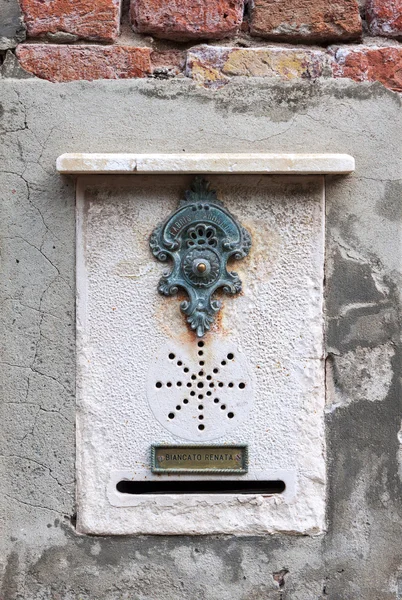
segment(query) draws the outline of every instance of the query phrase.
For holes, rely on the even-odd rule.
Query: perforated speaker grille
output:
[[[253,397],[251,380],[244,354],[233,344],[219,340],[212,341],[195,341],[192,345],[180,346],[174,343],[166,344],[160,351],[154,363],[150,368],[148,380],[148,398],[153,414],[162,425],[176,436],[189,440],[198,441],[209,440],[220,437],[228,431],[237,427],[244,421],[252,405]]]

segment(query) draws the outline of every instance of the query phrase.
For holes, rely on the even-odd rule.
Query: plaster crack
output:
[[[355,133],[354,135],[350,130],[345,130],[338,126],[337,126],[333,123],[331,123],[331,129],[339,132],[350,137],[352,136],[355,137]],[[309,113],[305,113],[305,115],[304,116],[317,123],[321,125],[325,126],[328,124],[325,120],[325,119],[316,118],[312,117]],[[370,141],[372,144],[373,142],[373,136],[371,135],[366,134],[362,129],[359,133],[364,137]]]
[[[58,127],[54,126],[52,127],[51,127],[50,131],[45,140],[43,143],[41,143],[42,148],[39,156],[37,160],[37,164],[41,167],[41,163],[40,162],[42,158],[44,151],[48,141],[53,134],[53,133],[57,128]]]
[[[29,435],[33,435],[34,434],[34,430],[36,426],[37,421],[40,410],[38,406],[38,410],[36,414],[35,415],[33,424],[30,430],[26,432],[22,438],[20,440],[21,444]]]
[[[30,185],[28,181],[24,176],[27,166],[22,173],[19,173],[11,171],[4,171],[7,173],[15,175],[21,178],[24,183],[25,183],[28,203],[36,210],[39,215],[45,229],[40,246],[38,247],[31,243],[21,236],[13,236],[17,238],[18,237],[33,247],[42,254],[42,255],[52,266],[55,269],[62,280],[68,287],[72,291],[73,291],[69,283],[62,275],[59,269],[50,259],[43,251],[43,247],[45,242],[46,234],[49,233],[53,237],[58,240],[57,236],[54,234],[47,224],[41,211],[37,205],[33,201],[31,197],[31,192]]]
[[[385,183],[396,182],[400,182],[401,180],[400,178],[390,179],[375,178],[371,177],[359,176],[360,177],[355,177],[355,179],[360,180],[364,180],[378,182]]]
[[[30,242],[23,237],[19,235],[14,235],[16,236],[9,236],[4,239],[20,239],[27,244],[32,247],[40,253],[51,266],[55,269],[62,280],[64,281],[63,277],[61,275],[60,271],[56,265],[46,256],[41,249],[43,242],[39,248],[34,244]]]
[[[38,370],[31,367],[25,367],[23,368],[28,368],[34,373],[38,375],[43,377],[48,378],[60,385],[67,394],[71,395],[72,392],[61,383],[57,378],[46,373],[44,373]],[[9,365],[12,366],[20,366],[18,365]]]
[[[5,129],[6,133],[17,133],[21,131],[25,131],[29,129],[29,127],[27,121],[27,113],[26,108],[22,101],[21,101],[19,92],[15,89],[14,90],[15,94],[16,94],[19,105],[22,107],[24,118],[24,126],[22,127],[18,127],[14,129]]]
[[[42,412],[52,414],[56,414],[60,416],[63,419],[70,425],[74,423],[75,422],[69,419],[64,415],[62,414],[60,410],[52,410],[46,409],[41,406],[39,406],[39,411]]]
[[[24,457],[19,455],[13,454],[7,455],[2,455],[3,457],[8,458],[13,458],[33,463],[39,466],[47,471],[52,479],[63,489],[67,486],[76,483],[73,481],[71,482],[61,483],[53,473],[53,469],[45,464],[41,463],[41,462],[30,457]]]
[[[38,375],[43,377],[48,378],[55,382],[62,387],[67,394],[71,395],[72,392],[61,383],[57,378],[50,375],[37,370],[28,365],[29,366],[12,363],[5,361],[0,361],[0,365],[29,370]]]
[[[12,501],[32,508],[36,508],[46,510],[54,513],[58,515],[60,513],[59,512],[52,508],[37,504],[29,503],[13,496],[7,495],[9,494],[3,494]]]
[[[19,305],[35,312],[42,313],[46,316],[49,316],[57,320],[62,322],[63,320],[61,317],[51,312],[47,311],[42,311],[35,307],[30,305],[23,302],[19,299],[14,297],[6,297],[1,303],[1,305],[3,305],[10,301],[15,302]]]
[[[27,111],[24,103],[22,102],[19,91],[16,89],[14,90],[17,96],[19,105],[21,106],[24,116],[24,128],[22,128],[19,130],[24,130],[29,129],[29,128],[27,120]]]

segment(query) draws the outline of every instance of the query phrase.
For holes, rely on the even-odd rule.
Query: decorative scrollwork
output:
[[[197,337],[202,337],[210,327],[221,306],[221,302],[213,299],[213,294],[221,287],[226,294],[235,295],[241,291],[242,283],[236,272],[227,272],[227,263],[230,258],[238,260],[243,258],[249,253],[251,246],[251,236],[223,206],[217,198],[215,191],[209,189],[209,184],[202,178],[196,177],[190,189],[185,194],[185,199],[180,202],[178,209],[153,231],[150,238],[150,247],[154,257],[163,262],[170,258],[173,263],[172,271],[161,278],[158,287],[160,293],[167,296],[175,295],[180,287],[187,292],[189,299],[182,302],[180,306],[191,328],[196,331]]]

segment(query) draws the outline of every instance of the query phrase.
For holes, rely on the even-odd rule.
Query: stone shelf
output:
[[[58,173],[65,174],[159,174],[202,173],[231,174],[299,174],[307,175],[318,174],[349,174],[355,170],[355,161],[352,156],[345,154],[332,154],[328,153],[318,154],[281,154],[250,153],[238,154],[225,153],[197,154],[142,154],[120,153],[67,153],[58,157],[56,165]]]

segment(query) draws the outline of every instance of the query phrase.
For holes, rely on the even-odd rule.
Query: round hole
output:
[[[247,385],[243,382],[241,382],[240,384],[239,382],[239,387],[240,389],[244,389],[246,386]]]
[[[192,383],[190,382],[188,382],[187,385],[188,388],[191,388],[192,387]]]
[[[173,360],[175,358],[175,354],[174,353],[170,353],[169,355],[169,359]]]
[[[203,371],[199,371],[198,375],[202,377],[204,376],[204,372]]]
[[[178,381],[176,385],[179,387],[183,386],[182,385],[182,382],[180,381]]]
[[[217,398],[215,398],[214,401],[214,403],[218,404],[219,403],[219,399]]]
[[[223,404],[219,407],[223,410],[227,409],[226,408],[226,406],[227,405]]]
[[[219,371],[219,369],[218,368],[214,368],[213,371],[213,373],[217,374]]]
[[[199,362],[199,366],[204,366],[205,362],[202,360],[200,361]]]
[[[177,405],[176,408],[176,410],[181,410],[181,406],[179,405]]]
[[[205,378],[210,381],[212,378],[212,377],[213,376],[209,375]]]
[[[178,366],[182,366],[183,362],[182,364],[182,361],[178,361],[177,364]]]
[[[213,388],[214,387],[214,383],[212,381],[209,385],[210,388]]]
[[[188,404],[189,402],[189,400],[187,399],[183,399],[183,404]]]
[[[176,415],[172,412],[170,413],[169,413],[168,417],[169,419],[173,419],[175,416]]]
[[[167,387],[172,387],[172,383],[171,382],[167,382],[166,386],[167,384]]]
[[[227,356],[228,361],[229,360],[233,360],[234,359],[234,355],[233,353],[229,353]]]
[[[204,407],[201,403],[199,406],[198,404],[198,409],[201,410],[205,409],[204,408]]]
[[[225,366],[227,364],[225,360],[222,360],[221,363],[221,365]]]
[[[189,369],[190,368],[186,367],[182,370],[186,373],[190,372],[189,371]]]
[[[224,385],[224,383],[223,382],[219,382],[218,385],[219,387],[223,387]]]
[[[190,394],[191,396],[195,396],[196,395],[195,391],[191,391]]]
[[[198,354],[199,356],[203,356],[203,351],[201,350],[197,352],[199,353]]]
[[[199,341],[198,343],[198,347],[202,348],[205,344],[203,341]]]
[[[161,388],[162,386],[162,382],[158,381],[157,383],[156,381],[156,388]]]
[[[203,399],[204,395],[203,397],[203,394],[199,394],[201,395],[198,395],[198,397],[200,400]]]
[[[206,393],[207,396],[211,396],[212,394],[212,392],[208,390]]]
[[[193,380],[197,380],[195,379],[197,378],[195,374],[193,374],[192,376],[191,374],[191,379]]]
[[[233,388],[234,385],[233,382],[230,382],[228,385],[229,388]]]
[[[202,382],[198,382],[197,385],[198,388],[202,388],[204,387],[204,383]]]
[[[234,417],[234,413],[233,412],[229,412],[227,415],[229,419],[232,419]]]
[[[204,418],[204,414],[203,416],[202,414],[198,416],[199,421],[200,420],[203,420]]]
[[[199,430],[201,431],[205,429],[205,426],[202,424],[201,423],[198,427]]]

